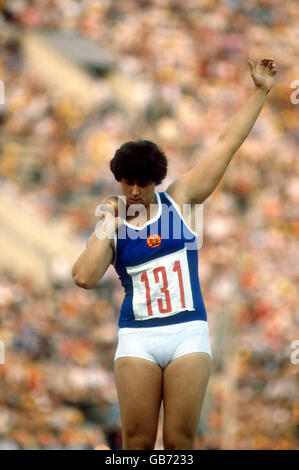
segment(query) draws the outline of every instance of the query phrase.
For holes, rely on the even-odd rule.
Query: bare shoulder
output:
[[[177,205],[180,210],[182,216],[184,220],[193,231],[196,231],[196,225],[195,204],[190,201],[183,188],[179,180],[178,180],[173,183],[169,185],[165,192],[172,198]],[[189,207],[185,212],[185,210],[187,204]],[[190,206],[191,204],[191,213],[189,213]],[[186,218],[187,215],[187,220]]]
[[[184,204],[190,203],[189,202],[184,191],[182,187],[183,186],[179,184],[179,181],[175,181],[169,185],[165,191],[174,201],[179,207],[182,213]]]

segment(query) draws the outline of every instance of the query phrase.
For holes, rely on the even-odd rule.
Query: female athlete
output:
[[[101,212],[102,225],[89,238],[86,248],[74,265],[72,275],[75,283],[82,288],[90,289],[97,286],[110,264],[114,265],[126,293],[120,313],[117,351],[115,355],[115,375],[122,425],[123,449],[154,449],[156,439],[160,407],[163,402],[163,442],[165,450],[190,450],[195,448],[201,409],[211,370],[211,355],[207,317],[199,283],[196,234],[183,217],[184,204],[202,204],[213,192],[232,158],[251,130],[273,85],[276,68],[273,58],[258,60],[257,65],[248,60],[255,88],[248,100],[221,134],[216,144],[197,165],[174,181],[164,192],[155,192],[155,186],[161,183],[167,172],[167,160],[163,152],[152,142],[142,141],[127,142],[118,149],[109,165],[116,180],[120,182],[122,191],[121,201],[125,204],[125,212],[121,218],[120,209],[116,213],[106,210]],[[114,202],[111,198],[107,203],[114,208]]]

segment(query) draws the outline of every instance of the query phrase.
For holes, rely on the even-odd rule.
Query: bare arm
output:
[[[93,232],[88,241],[87,246],[74,265],[72,271],[72,276],[77,286],[87,289],[91,289],[97,286],[111,263],[113,258],[113,250],[111,246],[109,238],[101,239],[98,238],[95,232]]]
[[[256,86],[254,91],[240,110],[234,117],[221,134],[215,146],[197,165],[184,175],[169,186],[167,192],[171,193],[177,191],[183,196],[184,202],[192,202],[200,204],[213,192],[224,173],[233,156],[247,137],[263,107],[266,97],[273,85],[276,67],[272,59],[264,59],[259,61],[256,67],[250,60],[249,63],[252,77]]]
[[[87,289],[95,288],[98,285],[112,261],[113,257],[112,240],[114,236],[115,229],[122,223],[122,219],[115,217],[108,212],[100,214],[102,222],[96,230],[89,238],[85,249],[74,265],[72,271],[72,276],[77,286]]]

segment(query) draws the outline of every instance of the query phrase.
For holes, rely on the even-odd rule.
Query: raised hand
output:
[[[276,66],[273,58],[263,58],[265,59],[260,59],[256,65],[254,63],[252,60],[248,59],[251,75],[256,87],[264,89],[268,93],[271,89],[274,83],[274,77],[277,72]]]

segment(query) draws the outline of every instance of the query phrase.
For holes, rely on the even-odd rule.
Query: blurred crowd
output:
[[[98,446],[108,449],[107,445],[116,448],[120,447],[119,415],[116,403],[116,395],[112,371],[116,331],[116,322],[112,322],[114,312],[111,304],[103,295],[74,288],[73,286],[41,292],[29,279],[18,280],[8,273],[2,273],[0,283],[1,336],[5,344],[6,366],[0,366],[1,383],[0,398],[0,448],[49,449],[93,449]]]
[[[84,241],[93,230],[95,205],[106,195],[120,191],[107,166],[114,152],[124,141],[142,137],[158,142],[169,158],[169,173],[157,191],[163,191],[173,179],[191,168],[215,142],[224,125],[243,104],[253,89],[246,58],[274,57],[278,68],[276,84],[252,132],[235,157],[217,188],[204,205],[204,243],[199,253],[199,275],[210,327],[214,366],[198,437],[198,448],[273,449],[298,449],[299,421],[298,366],[290,361],[292,341],[299,339],[299,318],[296,309],[298,272],[296,257],[299,222],[296,207],[299,201],[298,163],[297,152],[299,140],[298,110],[290,99],[292,82],[299,78],[297,27],[299,11],[296,1],[270,0],[204,0],[168,1],[124,0],[117,2],[106,0],[11,0],[0,4],[0,57],[1,75],[6,87],[6,106],[1,108],[1,139],[0,176],[2,183],[15,184],[32,207],[49,219],[62,217]],[[8,365],[0,366],[0,448],[121,448],[119,415],[112,370],[117,318],[122,299],[118,279],[111,268],[100,287],[87,292],[69,283],[54,283],[43,293],[28,279],[19,279],[4,271],[0,278],[0,339],[5,342]],[[105,97],[97,109],[87,114],[71,97],[53,95],[41,78],[27,67],[22,52],[22,33],[41,30],[75,31],[98,43],[113,55],[121,72],[137,82],[138,114],[132,122],[101,80],[99,87]],[[19,171],[23,144],[38,150],[38,159],[25,184]]]

